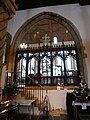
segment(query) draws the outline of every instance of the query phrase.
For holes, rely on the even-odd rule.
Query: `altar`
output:
[[[51,106],[51,109],[61,109],[66,110],[66,99],[68,91],[70,93],[74,92],[72,91],[74,90],[69,90],[66,88],[62,89],[64,90],[57,90],[59,89],[53,90],[48,90],[47,96],[48,95]],[[44,90],[44,96],[46,92]]]

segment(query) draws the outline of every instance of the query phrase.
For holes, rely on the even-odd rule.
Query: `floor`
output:
[[[40,117],[36,115],[35,116],[31,116],[30,118],[29,114],[24,114],[26,113],[22,114],[18,114],[20,115],[18,116],[13,120],[75,120],[73,116],[67,115],[53,116],[49,115],[48,117],[46,116],[40,116]],[[90,120],[90,115],[86,114],[88,115],[84,114],[86,115],[80,114],[79,113],[78,120]]]
[[[51,117],[47,118],[48,117],[44,118],[44,117],[39,118],[39,117],[35,115],[36,116],[31,116],[31,120],[75,120],[72,116],[64,115]],[[27,114],[20,114],[19,116],[14,119],[15,120],[30,120],[29,115]],[[90,120],[90,115],[85,115],[87,116],[84,115],[80,115],[82,116],[79,116],[78,120]]]
[[[22,113],[18,113],[20,114],[13,120],[24,120],[22,119],[27,120],[75,120],[73,115],[68,115],[64,110],[58,109],[52,111],[48,114],[46,115],[45,113],[45,115],[41,113],[40,115],[40,110],[39,112],[37,108],[35,109],[34,110],[34,117],[33,115],[29,116],[31,115],[25,111],[27,110],[22,110],[26,112]],[[90,115],[85,113],[85,111],[83,114],[79,113],[78,118],[78,120],[90,120]]]
[[[67,114],[64,110],[60,109],[52,110],[51,112],[47,113],[45,112],[43,113],[37,110],[39,109],[35,108],[34,109],[34,116],[32,115],[30,116],[29,112],[28,114],[26,110],[21,111],[21,113],[19,113],[19,115],[13,120],[24,120],[22,119],[27,120],[31,120],[29,119],[34,120],[74,120],[74,118],[68,115]],[[25,111],[25,112],[24,113],[24,111]],[[22,112],[23,112],[23,113],[22,114]],[[31,114],[32,114],[32,113],[31,112]]]
[[[65,116],[57,116],[51,117],[53,116],[45,117],[46,116],[41,117],[35,116],[31,116],[31,120],[74,120],[73,117],[67,116],[63,115]],[[26,120],[30,120],[29,115],[27,114],[20,114],[19,116],[14,119],[15,120],[24,120],[22,119]]]

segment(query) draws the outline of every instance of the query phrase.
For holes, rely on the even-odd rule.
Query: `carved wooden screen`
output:
[[[57,85],[58,83],[62,83],[62,82],[66,85],[74,85],[79,83],[79,75],[78,58],[75,46],[69,46],[55,47],[51,47],[46,46],[46,47],[42,48],[44,47],[39,48],[27,49],[28,50],[22,49],[23,50],[19,49],[17,51],[16,60],[16,64],[15,69],[18,74],[18,78],[20,78],[22,82],[22,79],[24,84],[25,82],[23,81],[27,80],[27,75],[30,75],[34,81],[35,82],[30,82],[26,84],[31,84],[38,83],[42,85]]]

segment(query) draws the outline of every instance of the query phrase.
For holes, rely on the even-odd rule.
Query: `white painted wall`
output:
[[[83,43],[83,44],[85,47],[85,53],[87,54],[86,63],[88,78],[88,84],[90,88],[90,73],[89,75],[90,71],[90,53],[89,55],[90,47],[90,5],[85,6],[81,6],[78,4],[73,4],[69,5],[61,5],[55,6],[45,7],[30,9],[19,11],[17,11],[15,16],[8,22],[8,31],[12,36],[12,40],[14,36],[17,31],[27,20],[36,15],[39,13],[46,11],[51,12],[57,13],[58,14],[66,18],[72,22],[76,27],[80,33]],[[53,91],[52,98],[53,101],[55,97],[58,96],[57,98],[60,97],[58,93],[58,91],[56,95]],[[62,105],[64,104],[63,101],[64,97],[61,98],[63,99],[58,99],[60,100],[56,103],[56,106],[58,106],[58,102],[62,101]]]

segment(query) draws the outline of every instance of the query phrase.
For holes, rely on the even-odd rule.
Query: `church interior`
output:
[[[90,0],[67,0],[45,1],[41,2],[37,0],[36,1],[14,0],[0,0],[0,120],[20,120],[24,118],[27,120],[63,120],[90,120],[90,66],[90,30]]]

